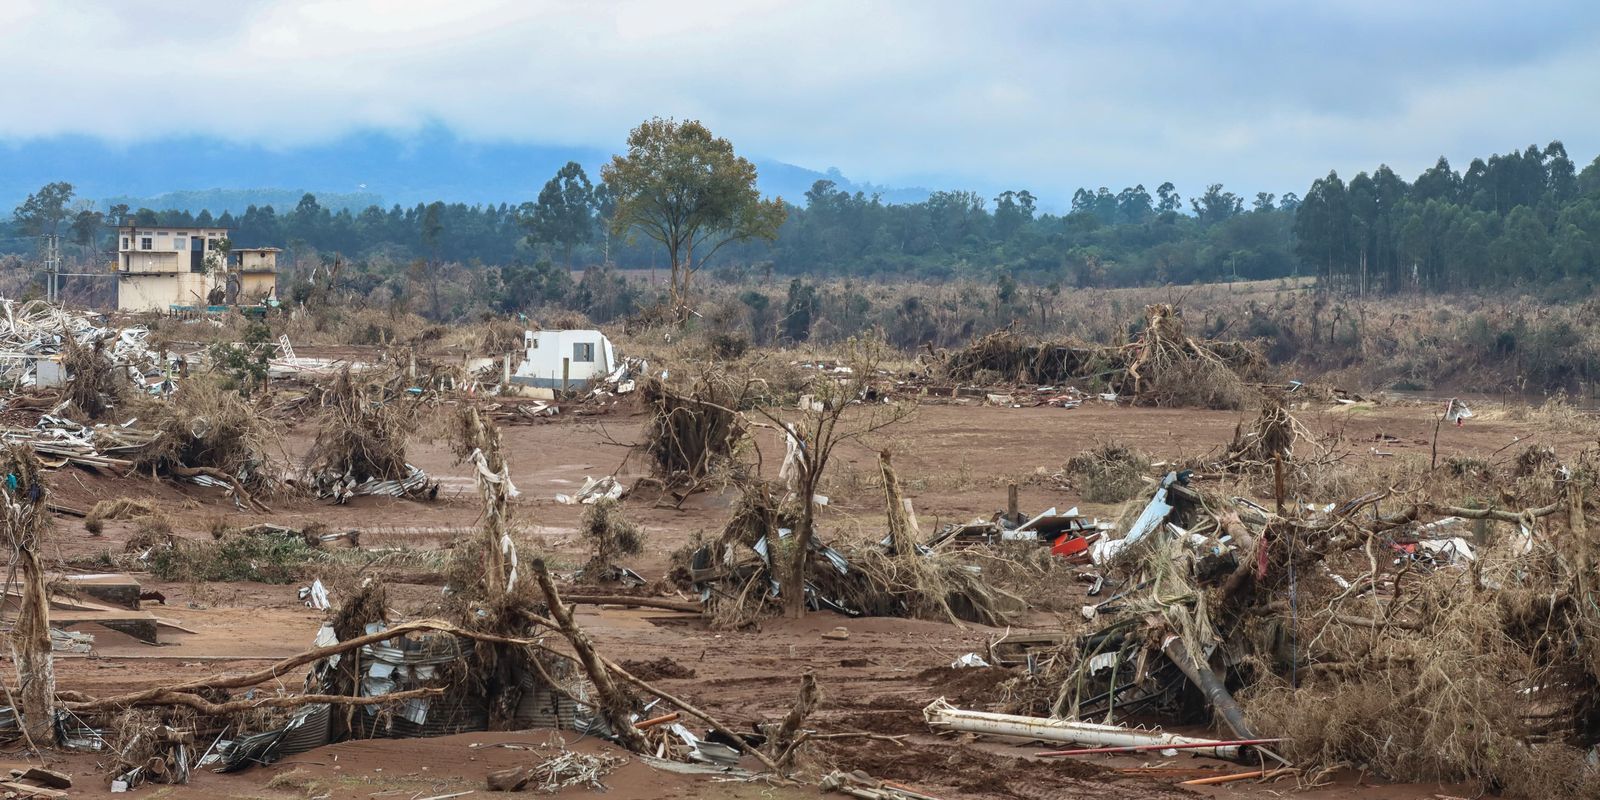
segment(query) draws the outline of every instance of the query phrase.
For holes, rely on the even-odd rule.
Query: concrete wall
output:
[[[513,377],[518,383],[544,387],[559,387],[563,378],[564,361],[567,379],[572,386],[609,374],[616,362],[614,351],[608,339],[597,330],[568,330],[564,331],[529,331],[525,336],[525,358]],[[593,361],[578,361],[575,356],[578,344],[588,345],[593,353]]]
[[[246,272],[240,274],[240,303],[254,303],[261,300],[275,297],[275,275],[271,273],[254,273]]]
[[[238,250],[238,268],[243,271],[265,271],[270,272],[275,271],[277,252],[251,249]]]
[[[199,236],[210,241],[227,237],[227,230],[218,228],[124,228],[119,229],[117,241],[120,268],[124,271],[144,272],[167,271],[188,271],[193,243],[190,237]],[[145,237],[151,239],[152,248],[148,250],[142,249],[142,241]],[[182,239],[182,249],[178,249],[175,243]]]
[[[128,274],[118,278],[118,309],[125,311],[167,311],[171,305],[205,305],[208,293],[215,285],[208,274],[180,272],[176,274]]]

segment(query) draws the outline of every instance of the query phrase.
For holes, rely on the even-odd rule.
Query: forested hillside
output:
[[[789,212],[774,241],[754,240],[725,247],[709,267],[722,274],[769,274],[931,279],[999,277],[1062,288],[1155,285],[1319,275],[1356,291],[1546,285],[1564,280],[1590,281],[1600,273],[1600,158],[1579,172],[1560,142],[1475,160],[1459,173],[1444,159],[1409,182],[1385,165],[1345,180],[1335,172],[1314,181],[1305,194],[1240,196],[1216,183],[1188,197],[1171,184],[1077,190],[1066,215],[1040,213],[1036,194],[1021,188],[988,198],[971,191],[935,191],[923,202],[894,203],[820,179],[802,197],[788,198]],[[143,224],[216,224],[230,228],[240,246],[277,245],[292,251],[395,264],[416,261],[504,266],[542,263],[577,268],[606,262],[622,268],[667,267],[660,247],[647,239],[614,235],[606,222],[612,212],[607,187],[572,162],[551,178],[536,198],[513,205],[424,204],[332,210],[307,193],[294,208],[251,207],[242,214],[114,208],[110,215],[74,208],[70,188],[53,185],[31,197],[0,232],[0,246],[15,253],[32,249],[37,234],[53,229],[75,244],[70,252],[85,260],[109,246],[105,217],[131,216]]]

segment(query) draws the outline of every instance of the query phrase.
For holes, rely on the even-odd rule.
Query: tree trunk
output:
[[[811,495],[809,491],[803,500],[804,508],[799,525],[799,530],[795,531],[794,550],[789,555],[789,564],[785,575],[781,577],[785,616],[791,619],[799,619],[804,617],[806,609],[805,602],[805,587],[810,544],[813,539],[813,517]],[[804,481],[803,486],[808,488],[811,481]]]
[[[17,552],[23,588],[23,595],[13,635],[14,657],[18,673],[19,692],[16,701],[21,712],[24,731],[35,747],[47,747],[55,744],[54,713],[55,682],[45,573],[36,551],[31,546],[23,545]]]
[[[648,753],[650,748],[644,737],[632,723],[632,702],[616,685],[607,666],[596,652],[586,633],[575,624],[569,609],[562,601],[542,559],[534,559],[533,565],[534,572],[547,601],[551,616],[569,642],[595,688],[599,709],[623,746],[636,753]]]
[[[675,314],[681,304],[679,293],[679,275],[680,269],[679,246],[675,243],[669,246],[670,273],[669,280],[669,301]]]
[[[914,553],[919,532],[915,531],[906,509],[899,482],[892,466],[890,452],[884,449],[880,454],[880,468],[884,483],[888,527],[891,540],[891,555],[902,555]]]

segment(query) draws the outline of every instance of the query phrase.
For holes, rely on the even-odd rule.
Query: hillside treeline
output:
[[[1475,160],[1459,173],[1444,159],[1409,182],[1385,165],[1345,180],[1334,172],[1313,182],[1306,194],[1238,196],[1217,183],[1188,198],[1173,186],[1078,189],[1066,214],[1042,213],[1036,195],[1020,188],[989,198],[971,191],[940,191],[917,203],[891,203],[820,180],[802,198],[794,198],[776,240],[729,245],[709,267],[723,277],[787,275],[940,280],[1001,278],[1060,288],[1178,284],[1318,275],[1356,291],[1475,288],[1511,285],[1532,288],[1576,280],[1587,283],[1600,273],[1600,158],[1579,172],[1560,142]],[[666,268],[661,247],[649,239],[611,235],[607,189],[572,163],[546,183],[536,200],[514,205],[425,204],[333,211],[307,193],[292,210],[253,206],[242,214],[114,208],[107,214],[79,207],[67,188],[40,192],[43,203],[21,207],[0,232],[0,249],[31,249],[38,233],[55,230],[81,260],[96,260],[112,243],[107,223],[128,216],[145,225],[215,224],[232,229],[236,246],[283,246],[293,255],[315,254],[393,269],[424,264],[490,265],[548,278],[548,266],[576,268],[605,263],[621,269]],[[542,285],[506,286],[508,302],[536,305],[561,300]]]

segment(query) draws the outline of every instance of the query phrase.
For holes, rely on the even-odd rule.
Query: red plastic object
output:
[[[1086,552],[1089,546],[1088,540],[1068,534],[1062,534],[1051,547],[1052,554],[1063,557],[1071,557]]]

